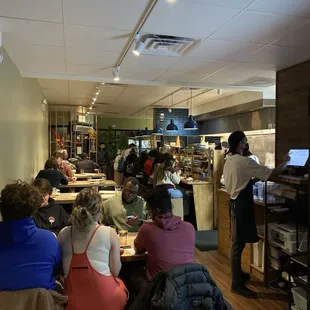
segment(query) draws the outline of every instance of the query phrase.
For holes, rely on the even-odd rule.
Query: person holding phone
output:
[[[245,286],[245,282],[250,279],[250,275],[241,271],[241,257],[246,243],[254,243],[258,242],[257,230],[255,221],[252,178],[256,178],[265,181],[278,175],[285,169],[290,159],[288,153],[284,156],[283,161],[277,168],[273,169],[260,165],[251,158],[243,155],[244,151],[247,146],[247,139],[245,135],[242,131],[235,131],[230,136],[228,141],[229,145],[229,152],[223,169],[224,182],[227,192],[230,196],[230,200],[229,204],[230,212],[232,235],[231,258],[232,292],[248,298],[255,298],[257,294]]]

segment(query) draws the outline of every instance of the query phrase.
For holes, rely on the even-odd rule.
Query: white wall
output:
[[[0,190],[8,183],[12,182],[17,179],[29,182],[43,166],[48,154],[48,133],[47,112],[41,112],[41,104],[44,97],[40,87],[36,79],[22,78],[17,68],[3,48],[0,48],[0,53],[4,53],[4,59],[0,66],[0,145],[1,149],[0,154]]]
[[[193,115],[198,115],[202,114],[207,113],[221,109],[227,108],[238,105],[253,101],[258,100],[263,98],[263,92],[245,91],[243,91],[217,100],[209,102],[206,103],[193,108]]]

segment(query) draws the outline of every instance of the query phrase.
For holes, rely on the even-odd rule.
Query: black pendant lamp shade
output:
[[[168,123],[168,126],[166,128],[167,131],[178,131],[178,129],[177,125],[175,125],[173,120],[172,118],[169,125]]]
[[[184,129],[187,130],[198,130],[198,125],[196,121],[194,121],[193,117],[191,114],[188,118],[188,120],[184,125]]]
[[[163,132],[162,127],[161,129],[157,123],[156,125],[152,132],[154,134],[162,134]]]

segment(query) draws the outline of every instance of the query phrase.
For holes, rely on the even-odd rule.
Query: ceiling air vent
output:
[[[253,77],[236,83],[233,85],[238,86],[244,86],[261,87],[267,87],[275,85],[275,79],[270,78],[258,77]]]
[[[144,34],[140,36],[140,40],[144,43],[145,47],[141,52],[141,54],[149,55],[166,56],[177,56],[177,57],[186,55],[188,53],[198,45],[202,41],[199,39],[182,37],[178,37],[165,35],[147,34]]]

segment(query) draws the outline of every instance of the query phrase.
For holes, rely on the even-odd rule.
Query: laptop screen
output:
[[[309,149],[291,149],[289,153],[289,155],[291,158],[288,164],[288,166],[303,167],[305,166],[309,156]]]

